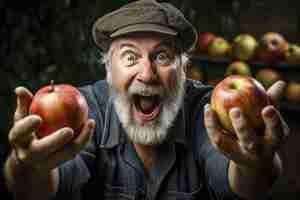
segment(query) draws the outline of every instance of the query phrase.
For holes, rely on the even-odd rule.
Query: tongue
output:
[[[153,111],[156,106],[156,104],[154,100],[152,99],[154,98],[142,97],[140,99],[140,106],[143,113],[145,113],[149,114]]]

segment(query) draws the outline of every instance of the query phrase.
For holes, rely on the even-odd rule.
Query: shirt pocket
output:
[[[104,199],[107,200],[135,200],[142,199],[139,197],[142,197],[144,193],[141,189],[140,191],[136,189],[134,189],[129,187],[117,186],[106,185],[104,191]]]

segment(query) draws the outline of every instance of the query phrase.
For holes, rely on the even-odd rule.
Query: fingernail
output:
[[[210,107],[210,104],[205,104],[205,108],[204,106],[205,111],[208,111]]]
[[[286,82],[282,80],[280,80],[278,81],[281,87],[285,87],[286,86]]]
[[[16,95],[17,94],[18,95],[20,88],[21,87],[16,87],[14,91]]]
[[[241,114],[240,110],[237,108],[232,108],[231,111],[232,116],[235,118],[240,118]]]
[[[43,121],[42,120],[40,116],[36,115],[31,115],[31,119],[34,123],[39,124]]]
[[[62,130],[62,134],[68,136],[73,136],[73,130],[69,128],[65,128]]]

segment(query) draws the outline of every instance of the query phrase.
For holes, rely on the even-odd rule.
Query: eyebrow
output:
[[[155,44],[155,48],[164,47],[171,48],[171,49],[175,48],[175,41],[173,40],[167,39],[165,39],[163,40],[156,45]],[[125,42],[120,44],[119,49],[121,49],[127,47],[134,48],[138,48],[137,46],[133,44],[128,42]]]
[[[119,49],[121,49],[125,47],[137,48],[134,44],[128,43],[121,43],[119,47]]]

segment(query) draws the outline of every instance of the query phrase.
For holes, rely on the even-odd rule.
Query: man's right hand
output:
[[[17,106],[14,117],[14,124],[9,133],[9,142],[13,148],[10,157],[11,158],[15,157],[15,162],[21,163],[20,167],[25,166],[32,171],[48,174],[52,170],[64,162],[73,158],[87,143],[94,130],[95,124],[94,120],[90,119],[86,122],[81,131],[75,139],[74,134],[72,129],[67,127],[58,130],[49,136],[39,139],[36,137],[35,133],[42,122],[42,119],[36,115],[29,115],[29,108],[33,95],[29,90],[23,87],[19,87],[15,90],[17,97]]]

